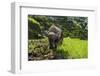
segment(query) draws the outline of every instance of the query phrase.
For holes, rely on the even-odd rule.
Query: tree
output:
[[[28,38],[31,39],[35,39],[43,37],[41,36],[41,32],[40,23],[38,22],[34,19],[30,17],[28,17]]]
[[[44,33],[48,31],[49,27],[53,24],[62,29],[64,36],[65,37],[77,38],[84,39],[88,39],[88,28],[87,23],[88,25],[88,19],[87,17],[83,17],[69,16],[49,16],[35,15],[28,15],[28,19],[29,33],[29,38],[34,38],[32,39],[37,38],[42,38],[44,37]]]

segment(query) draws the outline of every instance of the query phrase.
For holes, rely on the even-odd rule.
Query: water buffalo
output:
[[[59,43],[62,43],[63,39],[63,33],[61,29],[54,25],[52,25],[49,29],[48,34],[49,46],[50,49],[55,49],[56,50]]]

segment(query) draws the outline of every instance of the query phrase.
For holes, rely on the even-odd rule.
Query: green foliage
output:
[[[43,38],[45,34],[43,33],[46,31],[48,31],[49,27],[53,24],[62,29],[64,36],[64,37],[79,38],[85,40],[83,39],[87,40],[88,38],[88,28],[87,23],[88,25],[88,19],[87,17],[83,17],[69,16],[47,16],[33,15],[28,15],[28,24],[29,30],[28,35],[29,33],[29,39],[36,39]]]
[[[58,50],[59,52],[63,52],[64,58],[72,59],[81,58],[87,58],[88,56],[88,45],[87,47],[88,43],[87,45],[87,40],[74,39],[68,38],[64,38],[62,46],[58,48]]]
[[[42,37],[41,30],[40,23],[38,22],[34,19],[30,17],[28,17],[28,26],[29,24],[28,29],[28,35],[29,39],[37,39]]]

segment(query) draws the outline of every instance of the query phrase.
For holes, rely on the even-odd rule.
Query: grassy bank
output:
[[[63,42],[61,46],[58,46],[56,54],[58,56],[55,58],[60,59],[72,59],[87,58],[88,56],[88,41],[87,40],[83,40],[72,38],[74,39],[70,38],[64,38]],[[37,60],[42,60],[45,58],[46,59],[50,59],[48,58],[52,59],[53,57],[53,50],[50,50],[48,46],[48,39],[40,39],[38,40],[29,40],[28,43],[29,44],[28,47],[28,53],[32,53],[32,51],[34,55],[34,52],[37,56],[36,57],[42,56],[41,57],[43,58],[41,59],[41,58]],[[46,56],[48,57],[43,57]]]

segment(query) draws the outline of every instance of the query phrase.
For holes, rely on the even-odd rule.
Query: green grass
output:
[[[57,52],[56,53],[59,58],[60,55],[60,59],[74,59],[87,58],[88,56],[88,41],[87,40],[83,40],[72,38],[64,38],[63,41],[62,45],[59,45],[57,49]],[[39,51],[44,51],[44,49],[46,49],[45,52],[48,51],[49,51],[48,44],[48,39],[46,38],[44,39],[40,39],[32,40],[28,40],[28,53],[32,53],[30,52],[35,51],[37,50],[37,54]],[[38,49],[35,50],[34,48],[37,47]],[[42,46],[42,48],[38,48],[40,47],[38,46]],[[59,59],[58,57],[57,59]]]
[[[64,57],[64,58],[73,59],[83,58],[87,58],[88,56],[88,41],[86,40],[74,39],[68,38],[64,38],[63,43],[59,48],[58,46],[58,52],[59,52],[63,53]]]

